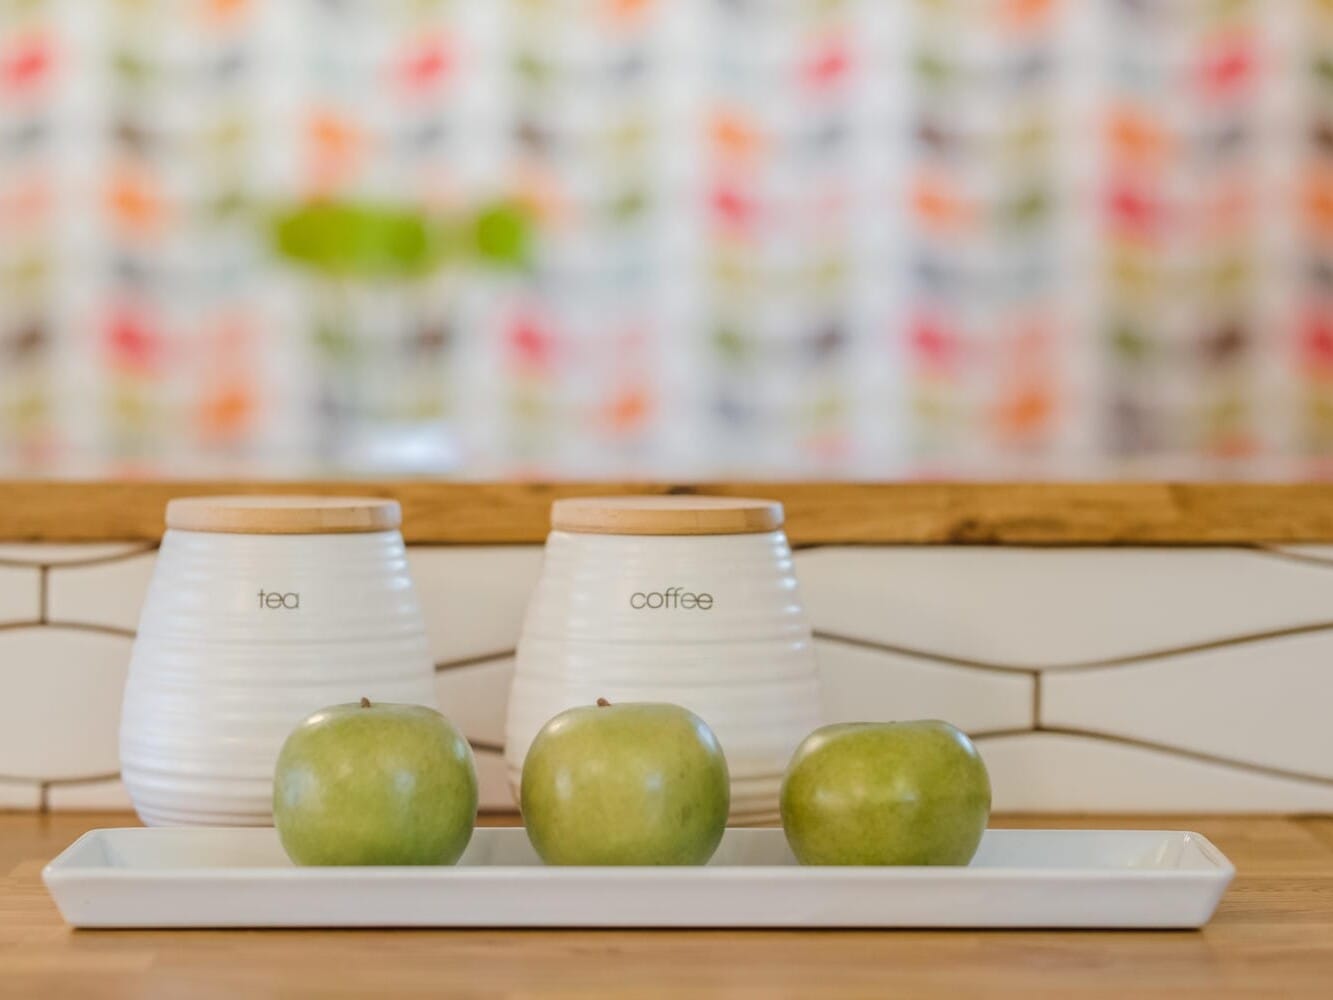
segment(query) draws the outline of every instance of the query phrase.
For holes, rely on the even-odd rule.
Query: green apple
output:
[[[669,704],[631,703],[612,705],[600,700],[598,705],[568,710],[547,723],[532,743],[522,769],[520,804],[528,836],[541,859],[551,865],[703,865],[713,856],[725,830],[731,798],[727,764],[713,732],[700,718],[683,708]]]
[[[781,791],[781,814],[786,837],[798,861],[810,865],[967,865],[975,854],[988,821],[992,793],[986,767],[971,740],[954,726],[938,721],[831,725],[816,731],[801,744],[788,767]]]
[[[364,698],[359,704],[336,705],[309,716],[288,737],[277,760],[274,789],[274,819],[284,850],[299,865],[443,865],[456,863],[471,839],[477,811],[478,789],[472,752],[468,743],[440,712],[421,705],[375,704]]]

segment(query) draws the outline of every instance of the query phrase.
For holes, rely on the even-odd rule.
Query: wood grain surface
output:
[[[231,496],[175,498],[167,503],[165,515],[165,526],[193,532],[266,535],[372,533],[398,529],[401,525],[401,509],[395,501],[376,498],[339,497],[287,495],[283,496]]]
[[[735,497],[670,495],[652,496],[562,498],[555,501],[551,509],[551,528],[565,532],[628,535],[683,536],[769,533],[784,527],[784,512],[781,504],[773,501]]]
[[[157,540],[163,531],[165,504],[174,497],[225,494],[311,494],[389,497],[402,503],[406,539],[419,544],[492,544],[541,542],[548,530],[551,503],[560,497],[688,493],[773,499],[785,504],[789,534],[795,544],[983,544],[1062,545],[1147,544],[1213,545],[1333,541],[1333,484],[984,484],[725,483],[680,485],[637,483],[498,484],[419,481],[393,482],[11,482],[0,483],[0,540],[70,541]]]
[[[998,826],[1186,828],[1208,835],[1237,865],[1239,874],[1214,921],[1201,932],[874,932],[300,931],[74,932],[65,927],[39,880],[43,864],[89,827],[130,825],[127,815],[0,815],[0,980],[0,996],[108,998],[449,997],[579,998],[672,997],[786,998],[987,997],[1007,998],[1328,997],[1333,979],[1333,819],[1150,817],[1009,819]]]

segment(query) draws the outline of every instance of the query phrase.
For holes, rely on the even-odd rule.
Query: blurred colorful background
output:
[[[0,469],[10,474],[132,475],[445,473],[465,476],[1098,477],[1327,477],[1333,463],[1333,0],[179,0],[0,0]],[[308,204],[343,206],[337,224],[318,221],[287,243],[281,221]]]

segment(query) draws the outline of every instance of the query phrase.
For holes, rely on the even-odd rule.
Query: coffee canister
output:
[[[123,779],[140,817],[149,825],[270,825],[274,763],[284,739],[302,718],[321,707],[360,699],[436,705],[434,677],[421,610],[409,575],[398,503],[375,499],[291,497],[213,497],[171,501],[167,510],[167,526],[141,617],[123,703],[120,744]]]
[[[802,604],[780,503],[763,500],[686,496],[569,499],[554,504],[543,572],[528,607],[519,643],[507,719],[506,758],[510,784],[517,787],[527,749],[543,724],[564,709],[598,700],[670,702],[691,709],[713,728],[726,755],[731,773],[733,824],[776,819],[781,778],[793,751],[821,721],[819,685],[811,632]]]

